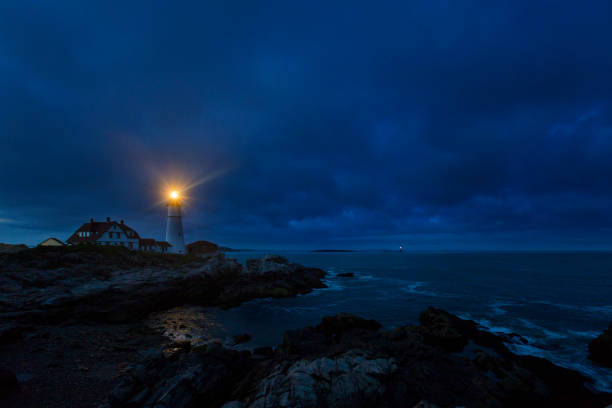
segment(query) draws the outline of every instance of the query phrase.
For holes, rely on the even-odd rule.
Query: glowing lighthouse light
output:
[[[168,252],[180,254],[185,254],[185,248],[182,223],[181,208],[181,200],[179,200],[180,195],[178,191],[175,190],[170,192],[169,196],[170,198],[168,202],[168,213],[166,233],[166,240],[171,246]]]

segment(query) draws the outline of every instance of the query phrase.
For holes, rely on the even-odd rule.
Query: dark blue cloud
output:
[[[336,3],[239,2],[176,4],[153,1],[118,5],[108,3],[8,1],[0,9],[0,135],[2,143],[0,154],[0,241],[33,243],[49,235],[65,236],[88,217],[124,218],[145,235],[162,237],[164,208],[156,205],[164,181],[198,180],[212,174],[222,174],[190,191],[185,223],[188,239],[206,238],[228,245],[255,247],[384,247],[404,243],[415,248],[566,248],[610,248],[612,189],[612,33],[609,2],[597,1],[586,4],[519,1],[497,6],[482,2]]]

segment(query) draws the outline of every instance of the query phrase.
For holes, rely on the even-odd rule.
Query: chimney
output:
[[[90,223],[94,223],[94,219],[92,218],[90,218]]]
[[[111,221],[110,217],[107,217],[107,222],[110,223]]]
[[[124,224],[124,220],[123,219],[119,222],[123,225]]]

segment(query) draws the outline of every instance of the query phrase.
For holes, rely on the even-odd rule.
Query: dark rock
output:
[[[0,243],[0,254],[11,254],[23,251],[28,249],[28,247],[24,244],[16,244],[18,245]]]
[[[241,334],[233,336],[233,341],[234,345],[235,345],[247,342],[250,340],[251,340],[251,335],[247,333],[243,333],[245,334]]]
[[[431,307],[421,313],[419,317],[420,325],[420,331],[426,344],[435,345],[446,351],[453,352],[462,351],[468,342],[468,336],[466,334],[475,331],[477,326],[474,322],[462,320],[453,315],[442,310]]]
[[[423,337],[425,343],[436,346],[448,352],[457,352],[462,351],[470,339],[477,344],[483,346],[490,347],[498,353],[506,356],[510,353],[504,344],[503,339],[491,333],[479,330],[477,325],[474,321],[461,319],[443,310],[431,307],[421,312],[419,318],[420,326],[417,330]]]
[[[258,347],[253,349],[253,354],[256,355],[269,357],[273,355],[274,353],[273,347],[265,346],[263,347]]]
[[[277,272],[285,270],[290,266],[295,267],[299,265],[295,264],[290,264],[287,259],[279,255],[267,255],[262,258],[258,259],[248,259],[246,262],[246,266],[248,273],[258,274],[262,274],[270,272]]]
[[[345,272],[347,273],[340,273],[335,276],[342,277],[354,277],[354,273],[350,272]]]
[[[214,253],[219,250],[219,246],[211,242],[207,241],[200,240],[186,245],[187,252],[191,255],[197,255]]]
[[[262,263],[269,262],[279,264],[281,264],[288,265],[289,263],[288,259],[279,255],[265,255],[262,259]]]
[[[210,344],[206,351],[198,353],[178,352],[172,360],[159,355],[154,357],[131,370],[113,390],[109,396],[109,406],[114,407],[142,407],[163,406],[180,408],[184,407],[205,406],[219,406],[229,398],[244,375],[252,366],[252,360],[248,351],[241,352],[225,349],[220,346]]]
[[[14,393],[19,392],[20,388],[17,380],[17,376],[11,371],[5,368],[0,367],[0,400],[4,399]]]
[[[22,333],[24,329],[23,327],[13,323],[0,323],[0,345],[12,343],[16,342],[22,339]]]
[[[256,268],[251,261],[251,269],[235,277],[222,288],[216,299],[216,304],[224,308],[236,306],[243,302],[257,298],[266,298],[271,297],[276,298],[292,296],[311,292],[315,288],[322,288],[326,287],[322,280],[327,273],[317,268],[307,268],[300,265],[291,263],[287,264],[281,263],[256,262]]]
[[[329,317],[323,317],[321,323],[315,327],[317,330],[323,333],[327,336],[340,335],[346,331],[355,329],[372,330],[376,331],[381,328],[381,324],[374,320],[369,320],[345,313],[343,313]]]
[[[173,359],[154,357],[135,370],[116,387],[110,398],[112,407],[189,406],[215,406],[249,408],[272,406],[301,407],[407,407],[468,406],[472,407],[559,406],[602,407],[612,403],[611,394],[595,393],[585,386],[587,379],[580,374],[535,357],[517,356],[500,346],[502,339],[480,330],[474,322],[463,320],[441,310],[430,308],[421,314],[422,326],[405,326],[388,332],[379,330],[380,325],[376,322],[345,314],[324,318],[318,326],[286,331],[283,342],[273,353],[271,348],[256,349],[254,355],[225,349],[219,344],[210,344],[204,352],[177,351]]]
[[[600,335],[589,343],[589,358],[595,362],[601,365],[608,367],[612,367],[612,322],[609,327]]]
[[[529,342],[527,339],[515,333],[497,333],[497,332],[494,334],[501,338],[504,342],[508,343],[521,344],[528,344]]]
[[[316,288],[326,287],[321,280],[325,275],[324,271],[291,263],[279,256],[268,256],[259,261],[257,273],[247,273],[239,263],[232,259],[226,259],[222,253],[216,253],[206,258],[164,254],[153,254],[94,246],[80,249],[41,247],[0,258],[0,267],[10,271],[0,275],[0,285],[3,289],[0,305],[0,320],[7,321],[54,323],[69,319],[78,319],[97,322],[121,323],[135,321],[153,312],[187,304],[229,307],[236,306],[245,301],[265,297],[284,297],[307,293]],[[42,271],[36,268],[49,268],[48,262],[57,263],[61,268]]]

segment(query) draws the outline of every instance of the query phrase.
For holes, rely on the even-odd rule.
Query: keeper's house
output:
[[[123,220],[119,222],[107,218],[106,222],[97,222],[90,218],[90,222],[84,224],[71,235],[66,242],[69,245],[88,244],[92,244],[114,246],[123,246],[133,250],[137,250],[157,252],[167,252],[170,244],[164,241],[157,241],[153,239],[142,239],[136,231],[125,224]]]

